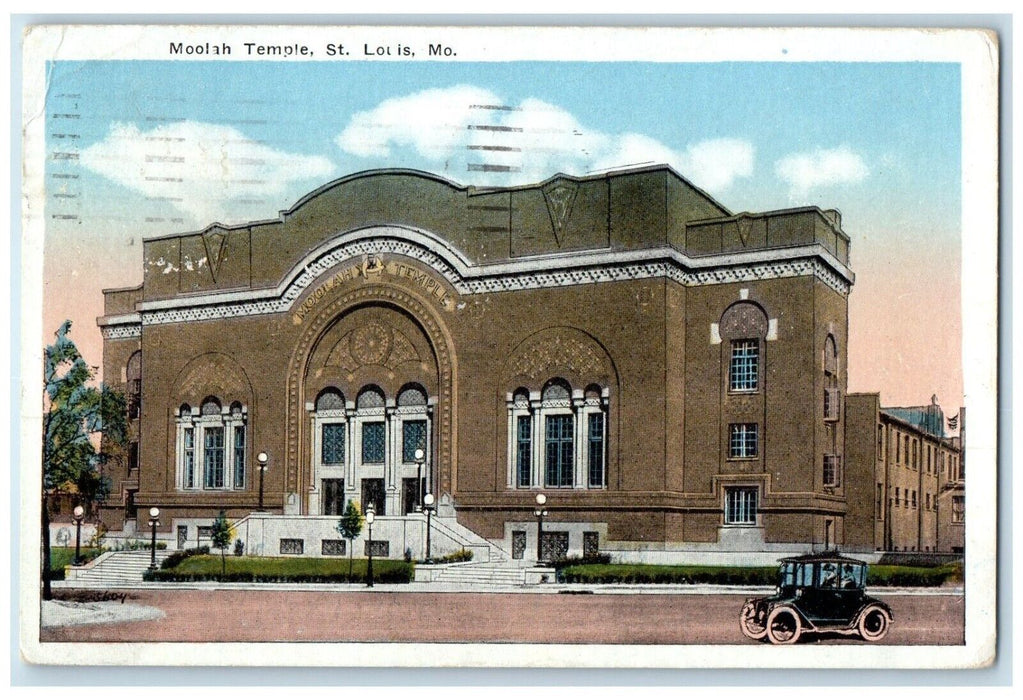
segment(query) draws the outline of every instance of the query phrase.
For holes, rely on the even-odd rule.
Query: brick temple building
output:
[[[333,525],[348,500],[374,505],[383,552],[395,557],[421,547],[423,494],[436,494],[438,526],[488,541],[516,558],[536,556],[535,496],[548,497],[544,547],[553,555],[601,550],[647,560],[675,552],[795,552],[829,543],[874,550],[876,523],[855,508],[846,467],[846,417],[849,245],[838,211],[809,208],[734,214],[665,165],[578,178],[560,175],[535,185],[501,188],[465,187],[420,171],[384,170],[346,176],[307,195],[275,219],[144,240],[143,285],[105,291],[104,376],[128,392],[134,438],[122,467],[110,467],[116,494],[102,514],[112,532],[145,531],[148,508],[160,508],[160,535],[180,546],[199,540],[220,508],[241,522],[260,521],[249,550],[264,553],[338,553]],[[265,473],[256,464],[259,451],[270,456]]]

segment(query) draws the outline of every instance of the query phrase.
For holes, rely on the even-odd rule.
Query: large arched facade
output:
[[[847,500],[842,473],[843,430],[847,335],[848,242],[836,214],[813,209],[734,216],[669,169],[659,167],[581,178],[558,176],[534,186],[482,190],[462,187],[428,174],[394,170],[358,174],[320,188],[274,220],[146,240],[144,289],[110,291],[103,325],[106,351],[122,365],[141,347],[140,454],[135,503],[160,506],[179,541],[198,541],[220,507],[239,522],[261,522],[251,547],[263,553],[335,556],[345,548],[333,529],[346,504],[372,505],[380,518],[370,547],[393,556],[423,548],[423,497],[433,494],[451,542],[499,547],[514,559],[542,547],[552,556],[612,551],[635,557],[687,548],[784,550],[841,535]],[[536,542],[535,497],[547,495],[549,542]]]

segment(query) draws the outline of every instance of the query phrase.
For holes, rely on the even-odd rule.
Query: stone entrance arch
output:
[[[290,360],[287,381],[286,491],[295,503],[286,506],[286,512],[308,513],[307,496],[311,480],[309,460],[310,434],[305,407],[310,390],[317,391],[324,380],[315,376],[316,369],[310,363],[326,360],[332,367],[345,365],[346,342],[351,342],[344,330],[333,334],[340,337],[328,337],[347,316],[377,308],[385,317],[388,313],[399,314],[413,322],[428,344],[436,365],[430,391],[436,390],[437,401],[434,410],[432,451],[429,460],[434,472],[437,497],[450,496],[457,481],[455,409],[456,360],[450,334],[437,309],[417,294],[384,282],[376,282],[355,288],[332,290],[335,298],[322,300],[315,311],[303,320],[303,328]],[[358,332],[363,335],[380,336],[381,345],[370,351],[363,349],[356,352],[355,364],[387,363],[396,351],[407,357],[423,354],[407,329],[398,329],[385,338],[380,329],[384,324],[372,322]],[[396,388],[402,378],[395,376],[391,381]],[[361,380],[352,373],[351,381],[357,383]]]

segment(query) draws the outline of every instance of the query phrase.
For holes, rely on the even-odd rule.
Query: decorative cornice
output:
[[[448,282],[461,296],[666,277],[686,286],[712,285],[812,275],[843,296],[848,294],[853,274],[821,245],[707,256],[689,257],[670,247],[632,251],[584,251],[575,253],[536,256],[494,265],[473,265],[435,236],[425,232],[390,226],[360,230],[331,240],[305,258],[282,283],[275,288],[218,293],[140,303],[142,326],[288,312],[319,278],[342,263],[382,255],[397,255],[420,262]],[[128,337],[129,330],[117,330],[102,319],[100,323],[108,337]]]
[[[129,325],[101,325],[101,333],[104,340],[114,340],[134,338],[141,338],[141,322]]]

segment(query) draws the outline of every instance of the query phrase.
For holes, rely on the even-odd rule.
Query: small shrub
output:
[[[412,552],[411,548],[406,548],[404,552],[404,561],[407,562],[411,562],[412,560]]]
[[[208,555],[210,550],[209,546],[203,546],[197,548],[187,549],[175,552],[169,555],[161,564],[161,570],[173,569],[186,559],[192,556],[203,555]]]
[[[598,555],[565,557],[551,563],[554,567],[559,569],[577,565],[594,564],[609,565],[612,557],[608,554],[596,554]]]
[[[473,560],[473,551],[464,548],[452,553],[439,557],[433,559],[433,562],[439,564],[450,563],[467,562]]]
[[[244,543],[240,538],[235,541],[234,545],[234,549],[233,551],[235,556],[242,556],[244,553]]]

